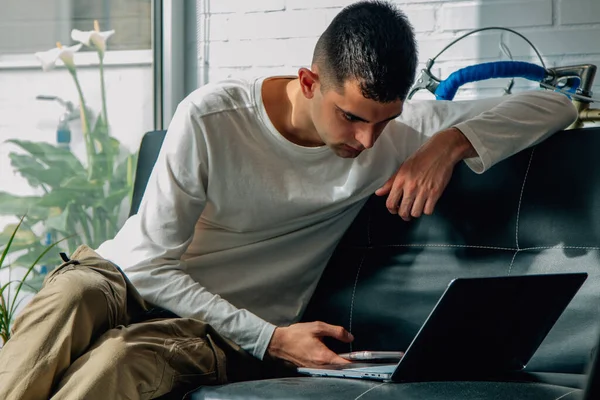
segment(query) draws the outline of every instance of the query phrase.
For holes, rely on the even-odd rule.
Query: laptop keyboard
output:
[[[368,372],[371,373],[383,373],[392,374],[397,366],[398,365],[394,364],[392,365],[373,366],[367,367],[356,368],[352,368],[344,369],[347,371]]]

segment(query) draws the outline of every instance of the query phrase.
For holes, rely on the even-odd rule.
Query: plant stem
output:
[[[109,220],[108,213],[104,210],[102,211],[103,219],[103,224],[102,241],[104,241],[108,239],[109,224]]]
[[[99,66],[101,85],[102,109],[102,117],[106,131],[106,136],[104,142],[105,144],[103,149],[106,154],[107,176],[106,180],[110,180],[112,176],[113,162],[113,158],[112,149],[110,145],[110,139],[108,117],[107,113],[106,100],[106,94],[104,72],[103,55],[99,54]]]
[[[86,147],[88,170],[88,181],[93,177],[94,168],[94,164],[95,150],[93,140],[90,129],[90,122],[82,90],[75,70],[70,70],[72,76],[74,80],[79,96],[80,104],[80,108],[82,115],[82,129],[84,138],[86,143]]]
[[[99,208],[95,208],[95,214],[98,224],[97,223],[98,232],[95,238],[95,239],[97,243],[101,243],[105,237],[104,232],[104,228],[106,223],[105,219],[102,214],[102,209],[98,207]]]
[[[73,253],[77,247],[77,244],[73,238],[69,238],[67,241],[68,252],[71,253]]]
[[[85,209],[77,207],[77,216],[84,232],[84,236],[86,241],[90,246],[93,245],[91,235],[88,224],[88,221],[85,216]]]
[[[103,57],[99,55],[99,67],[101,83],[102,108],[103,118],[108,128],[108,120],[106,102],[106,94],[105,85],[104,70]]]
[[[127,183],[127,187],[131,189],[133,188],[134,180],[134,175],[135,171],[134,164],[134,155],[129,155],[127,159],[127,173],[126,177]],[[130,204],[133,196],[133,190],[130,190],[129,195],[129,202]]]
[[[13,267],[9,266],[8,275],[8,282],[10,282],[12,281],[12,268]],[[11,287],[10,283],[9,283],[7,288],[8,290],[8,299],[7,303],[9,304],[11,296],[11,291],[12,287]],[[9,324],[9,321],[7,321],[7,324]],[[4,303],[4,300],[3,298],[3,302]],[[5,305],[3,304],[3,306]]]
[[[3,291],[0,291],[0,337],[2,339],[2,343],[5,344],[8,340],[10,336],[10,325],[8,319],[8,312],[9,310],[5,301]]]
[[[64,212],[68,212],[66,224],[71,230],[72,234],[66,237],[69,254],[76,250],[77,244],[74,238],[77,231],[76,229],[77,217],[77,210],[74,210],[74,204],[68,204]]]
[[[93,245],[95,249],[96,245],[96,242],[99,242],[99,239],[101,235],[100,228],[101,230],[100,224],[104,223],[103,222],[100,218],[97,208],[93,208],[93,216],[92,214],[93,222],[94,241]]]
[[[119,207],[118,207],[114,210],[115,214],[110,215],[109,214],[107,219],[109,223],[109,228],[112,228],[110,240],[116,234],[118,230],[117,225],[117,216],[119,209]]]

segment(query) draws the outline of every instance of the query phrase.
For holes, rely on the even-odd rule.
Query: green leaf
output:
[[[108,137],[109,139],[109,128],[105,122],[102,114],[100,114],[96,120],[93,128],[92,133],[94,137],[96,140],[100,140],[104,142]]]
[[[37,196],[18,196],[4,192],[0,192],[0,215],[22,215],[27,214],[28,219],[46,219],[50,213],[49,209],[37,205],[41,198]]]
[[[69,203],[73,201],[74,194],[67,190],[61,190],[60,188],[53,190],[49,193],[41,197],[36,206],[45,207],[57,207],[63,210],[67,207]]]
[[[22,216],[19,222],[13,230],[9,239],[6,243],[4,247],[4,249],[0,257],[0,266],[1,268],[7,255],[10,249],[12,243],[16,235],[19,228],[23,222],[25,216]]]
[[[17,252],[25,250],[29,251],[30,248],[31,250],[32,243],[14,243],[14,241],[11,245],[11,252]],[[16,265],[13,261],[13,264],[8,264],[1,266],[0,265],[0,269],[8,268],[12,265]]]
[[[103,199],[98,199],[92,207],[103,208],[108,213],[114,210],[115,208],[120,206],[124,198],[128,196],[130,190],[129,188],[125,188],[115,191],[111,192],[108,196]],[[118,209],[114,211],[118,214]]]
[[[14,252],[16,246],[21,246],[21,248],[26,248],[39,239],[34,234],[31,230],[22,227],[17,231],[18,224],[7,224],[2,232],[0,232],[0,246],[2,246],[10,240],[11,236],[15,233],[13,241],[11,248]]]
[[[104,198],[103,181],[88,181],[86,177],[76,176],[69,179],[59,188],[54,190],[65,198],[69,199],[68,205],[69,204],[86,208],[92,207],[100,199]]]
[[[0,268],[4,268],[17,266],[21,267],[28,266],[37,258],[37,256],[45,250],[47,246],[42,244],[42,238],[36,236],[34,232],[23,225],[21,225],[13,239],[10,248],[10,252],[13,253],[25,251],[25,253],[12,262],[11,265],[6,265],[0,266]],[[4,231],[0,233],[0,244],[7,243],[16,228],[16,224],[10,224],[5,227]],[[57,263],[58,259],[57,253],[42,259],[40,263],[52,266],[52,267]]]
[[[70,207],[68,207],[58,215],[48,218],[45,222],[45,226],[49,229],[53,229],[58,231],[62,234],[67,235],[73,234],[74,228],[69,226],[68,221],[69,223]]]
[[[63,174],[59,173],[55,170],[51,170],[34,157],[27,155],[18,154],[10,152],[9,157],[11,160],[11,164],[16,171],[23,177],[25,178],[32,187],[38,187],[43,184],[51,186],[58,186],[63,178]]]
[[[29,251],[25,254],[17,258],[13,263],[14,266],[24,267],[29,266],[36,262],[39,255],[45,250],[47,246],[41,245],[32,247],[31,247]],[[53,269],[62,262],[59,257],[59,252],[66,250],[62,248],[56,248],[56,251],[51,251],[47,253],[34,265],[38,266],[46,265],[49,271]]]
[[[41,142],[26,141],[13,139],[6,141],[20,147],[32,155],[43,164],[50,168],[56,168],[62,171],[63,175],[67,175],[80,174],[85,175],[85,169],[81,163],[70,150],[47,143]]]
[[[128,163],[132,162],[131,163],[131,168],[134,169],[136,162],[136,155],[130,153],[126,158],[119,162],[114,171],[111,181],[110,186],[112,190],[117,190],[128,186],[128,176],[129,170]],[[131,159],[131,161],[128,160]]]
[[[119,140],[111,136],[108,141],[108,145],[111,150],[111,152],[113,155],[117,155],[120,153],[121,149],[121,144]]]
[[[97,191],[102,192],[104,182],[100,181],[90,181],[84,176],[72,176],[63,183],[60,189],[66,190],[64,189],[73,190],[79,192],[85,192],[85,196],[89,196],[90,192]]]

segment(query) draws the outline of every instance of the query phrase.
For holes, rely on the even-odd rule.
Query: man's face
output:
[[[311,115],[318,134],[322,141],[328,146],[339,156],[345,158],[355,158],[363,151],[372,147],[390,120],[399,116],[402,111],[403,102],[399,100],[389,103],[382,103],[363,97],[358,81],[346,81],[343,90],[337,90],[333,88],[325,90],[319,88],[315,90],[311,108]]]

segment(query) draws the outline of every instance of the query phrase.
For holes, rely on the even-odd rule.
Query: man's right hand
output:
[[[320,322],[311,322],[309,323],[299,323],[291,325],[287,327],[276,327],[267,351],[272,356],[289,361],[300,367],[312,367],[330,364],[344,364],[350,362],[328,349],[322,341],[324,337],[332,337],[348,344],[354,340],[353,336],[341,326],[336,326]]]

